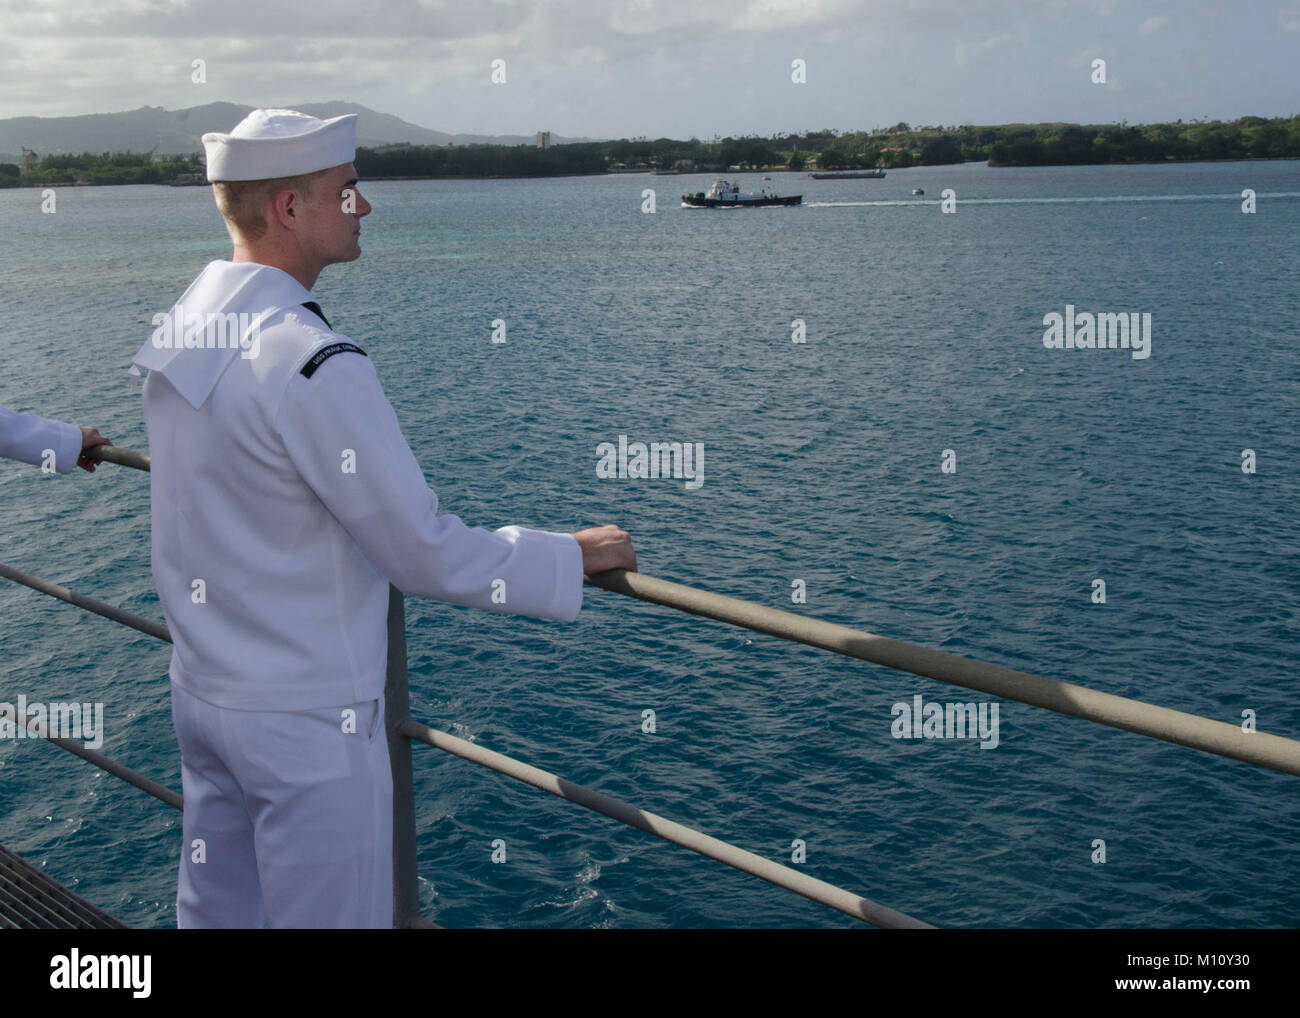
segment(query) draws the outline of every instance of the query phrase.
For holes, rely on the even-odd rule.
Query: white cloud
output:
[[[562,134],[640,132],[681,124],[732,130],[770,118],[793,127],[810,117],[849,128],[860,115],[884,123],[917,119],[936,106],[991,123],[1007,117],[1078,118],[1104,93],[1084,90],[1093,58],[1107,57],[1110,82],[1134,55],[1132,35],[1174,30],[1182,17],[1160,0],[757,0],[713,4],[690,0],[261,0],[253,4],[217,0],[0,0],[0,116],[80,114],[158,105],[174,109],[222,100],[257,105],[341,99],[355,101],[441,130],[524,133],[543,121]],[[1269,91],[1254,82],[1249,61],[1237,61],[1210,94],[1225,110],[1255,110]],[[1174,118],[1188,111],[1171,98],[1148,89],[1120,114]],[[1278,16],[1273,33],[1300,31],[1300,0],[1267,0]],[[789,61],[796,56],[809,60],[808,87],[789,88]],[[1222,31],[1248,51],[1254,29],[1229,22],[1200,34]],[[507,59],[510,88],[488,87],[489,63]],[[745,85],[755,87],[752,118],[732,116]],[[208,84],[191,84],[190,61],[206,59]],[[1151,52],[1150,58],[1176,78],[1170,54]],[[1197,12],[1218,11],[1217,0],[1198,0]]]
[[[408,92],[434,91],[440,84],[487,75],[492,59],[506,58],[511,82],[530,83],[558,69],[625,67],[639,60],[667,65],[729,53],[728,60],[778,39],[794,47],[831,46],[842,36],[876,44],[906,45],[912,32],[943,24],[955,26],[972,17],[993,22],[1016,9],[1017,0],[747,0],[721,5],[689,0],[633,0],[617,4],[594,0],[383,0],[311,0],[257,0],[255,19],[246,5],[211,0],[0,0],[0,24],[13,49],[0,51],[0,115],[82,113],[142,105],[187,106],[218,100],[252,101],[265,96],[354,97],[391,86]],[[188,67],[196,57],[207,61],[208,85],[191,85]]]

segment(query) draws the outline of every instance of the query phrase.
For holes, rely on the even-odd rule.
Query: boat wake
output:
[[[1226,194],[1211,194],[1047,197],[980,198],[958,198],[962,205],[1112,203],[1158,202],[1165,201],[1242,201],[1240,193]],[[805,206],[812,208],[934,205],[940,202],[940,197],[927,200],[912,199],[835,202],[804,202]],[[1300,192],[1257,193],[1256,199],[1288,198],[1300,198]]]

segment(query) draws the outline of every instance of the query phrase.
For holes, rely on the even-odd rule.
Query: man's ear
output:
[[[283,188],[272,194],[272,214],[282,227],[292,230],[296,228],[297,222],[296,215],[297,197],[293,189]]]

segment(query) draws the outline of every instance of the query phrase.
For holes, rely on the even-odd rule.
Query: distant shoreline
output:
[[[891,127],[842,134],[831,130],[755,136],[702,139],[643,138],[549,144],[541,133],[537,145],[472,144],[467,146],[399,143],[357,147],[353,160],[361,180],[520,179],[658,171],[668,174],[760,173],[883,169],[890,172],[913,167],[987,163],[989,167],[1146,164],[1300,159],[1300,116],[1268,118],[1245,116],[1229,122],[1199,120],[1140,125],[1055,123],[913,127],[903,121]],[[0,161],[0,187],[138,183],[179,184],[202,182],[204,174],[201,152],[154,156],[157,145],[148,152],[40,154],[24,146],[21,162]]]
[[[519,180],[626,175],[669,176],[717,176],[778,173],[808,175],[813,171],[783,167],[762,167],[742,170],[697,170],[654,173],[653,168],[624,168],[594,172],[500,175],[477,174],[379,175],[361,177],[363,182],[440,180]],[[1252,162],[1271,162],[1300,161],[1298,156],[1274,156],[1213,159],[1159,159],[1104,163],[1008,164],[997,164],[983,160],[973,160],[968,162],[900,167],[889,170],[894,173],[909,169],[935,168],[941,166],[987,165],[990,169],[1056,169],[1075,166],[1112,167],[1151,165],[1177,165]],[[12,183],[0,182],[0,190],[83,187],[151,186],[175,188],[208,187],[209,183],[185,184],[152,181],[76,182],[55,183],[43,182],[27,182],[20,179]]]

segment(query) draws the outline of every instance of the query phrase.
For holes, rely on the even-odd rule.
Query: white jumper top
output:
[[[372,700],[383,692],[387,646],[386,620],[389,582],[405,593],[495,611],[572,622],[582,606],[582,552],[573,536],[512,526],[493,531],[465,525],[456,515],[437,515],[438,502],[405,440],[369,357],[302,305],[311,294],[287,273],[270,266],[214,260],[188,289],[172,313],[263,313],[258,343],[220,349],[164,347],[163,324],[133,359],[150,373],[142,393],[151,459],[153,577],[174,643],[169,678],[188,692],[218,706],[251,710],[304,710]]]

